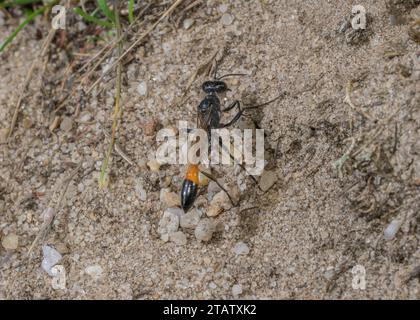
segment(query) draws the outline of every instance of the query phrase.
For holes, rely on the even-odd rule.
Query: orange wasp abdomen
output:
[[[181,193],[181,203],[182,209],[186,212],[190,209],[194,202],[196,198],[199,184],[199,176],[200,172],[199,170],[199,166],[197,165],[190,164],[187,169],[186,175],[183,182]]]

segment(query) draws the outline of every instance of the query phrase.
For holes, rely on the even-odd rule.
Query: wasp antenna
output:
[[[262,107],[272,103],[277,100],[284,96],[284,93],[281,93],[281,94],[271,100],[268,101],[258,105],[247,107],[243,109],[244,111],[248,109],[253,109]]]
[[[248,76],[248,74],[242,73],[232,73],[230,74],[226,74],[220,77],[214,79],[219,80],[220,80],[227,77],[232,76]]]

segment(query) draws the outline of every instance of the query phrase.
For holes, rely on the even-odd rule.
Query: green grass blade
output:
[[[78,14],[84,18],[86,20],[95,24],[106,27],[113,27],[113,23],[106,21],[98,19],[95,17],[87,13],[80,8],[79,7],[75,7],[77,8],[74,8],[74,12]]]
[[[113,22],[115,22],[115,17],[113,12],[111,11],[106,2],[106,0],[97,0],[98,5],[106,17]]]
[[[134,0],[129,0],[128,9],[128,13],[129,23],[132,24],[134,20]]]
[[[42,13],[46,10],[48,6],[45,6],[38,9],[33,12],[28,16],[26,18],[18,27],[18,28],[13,31],[11,35],[7,37],[5,41],[0,45],[0,53],[5,49],[7,45],[9,45],[22,29],[37,16]]]
[[[42,3],[42,0],[12,0],[14,1],[10,1],[3,4],[0,4],[0,6],[5,7],[12,7],[21,5],[25,5],[37,3]]]

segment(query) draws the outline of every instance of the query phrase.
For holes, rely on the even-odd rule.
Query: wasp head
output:
[[[218,80],[214,80],[216,81],[207,81],[203,83],[202,88],[203,91],[208,94],[221,93],[222,93],[228,90],[228,88],[225,82]]]

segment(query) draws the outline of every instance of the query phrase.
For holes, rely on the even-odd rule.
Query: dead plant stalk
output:
[[[122,76],[122,63],[121,59],[118,59],[117,71],[116,80],[115,99],[111,137],[109,145],[103,162],[100,174],[98,183],[100,188],[105,188],[108,184],[108,172],[109,160],[111,156],[114,146],[116,138],[116,134],[122,117],[122,109],[120,105],[121,88]],[[114,4],[115,20],[115,26],[117,31],[116,36],[118,40],[118,56],[121,57],[122,53],[122,48],[121,27],[117,2],[116,0]]]

